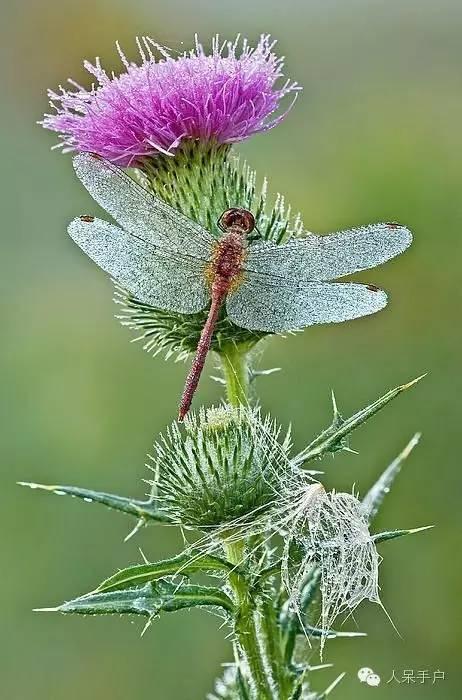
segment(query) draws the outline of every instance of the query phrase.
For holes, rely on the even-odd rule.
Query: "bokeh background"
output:
[[[157,433],[173,418],[186,368],[149,357],[114,320],[111,283],[79,253],[64,233],[68,219],[94,206],[74,177],[69,157],[48,150],[56,139],[35,124],[47,107],[45,92],[70,76],[89,84],[80,60],[100,55],[108,68],[120,69],[114,46],[116,38],[135,59],[134,35],[145,33],[179,51],[190,46],[195,31],[206,41],[215,31],[231,39],[238,31],[254,39],[262,31],[274,33],[287,60],[286,72],[305,87],[295,108],[281,127],[238,148],[302,214],[308,229],[323,232],[376,220],[400,220],[415,230],[415,244],[409,253],[364,277],[391,290],[390,306],[377,316],[338,326],[314,328],[294,337],[271,340],[262,362],[265,367],[280,366],[284,371],[259,381],[262,404],[284,424],[292,422],[298,448],[329,422],[331,387],[343,412],[353,411],[389,388],[428,371],[428,377],[353,436],[359,455],[343,454],[326,463],[328,484],[349,490],[354,482],[362,493],[417,429],[423,431],[423,441],[409,460],[383,510],[378,525],[389,528],[437,524],[430,532],[381,546],[383,599],[403,637],[399,638],[378,606],[364,605],[357,615],[359,628],[370,633],[366,639],[332,641],[326,658],[337,668],[318,673],[318,689],[327,686],[337,671],[349,672],[335,697],[350,700],[366,697],[455,699],[462,696],[460,657],[462,606],[460,568],[461,313],[462,70],[461,59],[462,6],[455,0],[348,0],[220,2],[89,0],[20,0],[3,7],[0,40],[2,62],[1,157],[1,453],[0,696],[9,700],[111,699],[200,700],[231,653],[215,618],[199,612],[162,617],[141,640],[142,620],[77,618],[31,613],[32,607],[52,605],[88,590],[119,567],[139,561],[139,545],[152,560],[176,552],[181,539],[170,530],[150,528],[126,545],[122,541],[132,523],[127,517],[95,506],[36,493],[14,486],[17,479],[74,484],[136,496],[144,494],[144,457]],[[386,683],[394,671],[444,670],[446,680],[410,686]],[[369,665],[383,677],[380,688],[360,686],[356,671]],[[198,397],[205,405],[219,398],[219,387],[204,378]]]

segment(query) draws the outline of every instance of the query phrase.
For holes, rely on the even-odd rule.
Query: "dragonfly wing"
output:
[[[311,234],[304,238],[292,240],[282,245],[261,242],[250,246],[245,266],[247,270],[300,280],[324,281],[331,280],[379,265],[403,252],[412,243],[412,234],[406,227],[390,223],[379,223],[321,236]]]
[[[124,229],[155,245],[187,254],[206,260],[210,258],[212,246],[216,239],[208,231],[161,200],[153,195],[138,184],[122,170],[108,161],[89,153],[81,153],[74,157],[73,164],[77,175],[91,195]]]
[[[143,302],[160,309],[189,314],[200,311],[208,304],[210,295],[205,283],[203,263],[175,254],[167,254],[142,240],[127,233],[118,227],[102,220],[85,218],[75,218],[67,228],[71,237],[79,246],[97,265],[114,278],[131,293]]]
[[[236,291],[228,296],[226,304],[228,316],[232,322],[243,328],[276,333],[293,330],[316,324],[341,322],[377,312],[387,304],[386,293],[376,288],[354,283],[308,282],[297,285],[289,284],[270,284],[266,278],[249,273],[246,279]]]

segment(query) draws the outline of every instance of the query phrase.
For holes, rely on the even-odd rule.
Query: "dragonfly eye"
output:
[[[225,232],[232,228],[237,228],[242,234],[249,234],[255,229],[255,218],[251,212],[243,208],[232,208],[225,211],[220,218],[217,225]]]

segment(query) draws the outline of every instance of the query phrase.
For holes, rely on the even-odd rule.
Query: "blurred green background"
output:
[[[352,412],[387,389],[428,371],[428,377],[354,436],[353,445],[360,455],[343,454],[326,463],[329,484],[349,491],[353,482],[363,492],[417,429],[425,434],[387,501],[377,525],[389,528],[437,524],[430,532],[382,546],[382,597],[402,635],[399,639],[379,607],[365,604],[357,614],[358,626],[370,634],[366,639],[333,641],[327,645],[327,657],[337,668],[319,672],[316,686],[323,688],[343,669],[349,674],[334,696],[346,700],[369,698],[461,698],[460,464],[458,456],[461,428],[460,348],[462,185],[462,7],[459,2],[337,0],[218,2],[87,0],[13,3],[2,9],[1,209],[2,313],[1,423],[2,432],[0,697],[10,700],[110,699],[200,700],[210,688],[221,663],[230,658],[230,648],[215,618],[196,612],[162,617],[140,640],[141,620],[75,618],[31,613],[32,607],[52,605],[86,591],[119,567],[139,561],[138,545],[152,559],[176,552],[181,539],[168,529],[145,529],[135,541],[121,543],[132,521],[98,507],[21,490],[14,482],[21,479],[77,485],[140,496],[145,492],[143,459],[155,436],[173,418],[187,368],[147,356],[114,319],[111,282],[79,253],[64,232],[69,218],[94,206],[72,173],[70,158],[48,150],[57,139],[34,124],[48,106],[45,91],[71,76],[88,84],[80,60],[100,55],[108,68],[120,69],[113,43],[117,38],[135,59],[134,35],[146,33],[177,50],[190,46],[195,31],[205,42],[215,31],[230,39],[239,31],[253,39],[262,31],[274,33],[287,60],[286,72],[305,87],[294,110],[279,128],[238,148],[303,215],[308,229],[322,232],[377,220],[400,220],[416,231],[411,252],[363,278],[391,290],[391,304],[382,314],[347,324],[314,328],[294,337],[271,340],[262,362],[265,367],[282,366],[284,371],[260,381],[261,401],[284,425],[292,421],[297,448],[329,422],[331,387],[343,412]],[[443,670],[446,680],[410,686],[386,684],[393,671]],[[375,690],[358,683],[356,671],[370,665],[383,679]],[[205,377],[198,396],[205,405],[219,398],[218,387]]]

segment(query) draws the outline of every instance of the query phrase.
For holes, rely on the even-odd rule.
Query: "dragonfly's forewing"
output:
[[[74,157],[73,162],[76,173],[93,198],[127,231],[134,234],[155,245],[171,250],[188,254],[207,261],[210,257],[215,238],[205,229],[144,189],[118,167],[99,157],[89,153],[81,153]]]
[[[228,296],[226,304],[228,315],[231,321],[244,328],[269,332],[281,332],[298,329],[315,324],[341,322],[377,312],[387,304],[386,293],[376,288],[354,283],[308,282],[296,285],[289,282],[277,284],[262,275],[246,272],[246,277],[239,288]]]
[[[141,301],[160,309],[190,314],[202,310],[209,302],[210,294],[206,286],[204,274],[204,263],[198,260],[158,249],[151,244],[105,221],[89,217],[75,218],[68,227],[69,235],[91,259]]]
[[[379,265],[403,252],[412,242],[411,232],[405,227],[396,224],[379,223],[321,236],[310,234],[306,238],[294,239],[283,245],[260,242],[250,247],[245,265],[246,269],[282,277],[289,277],[295,281],[302,280],[318,281],[331,280]]]

